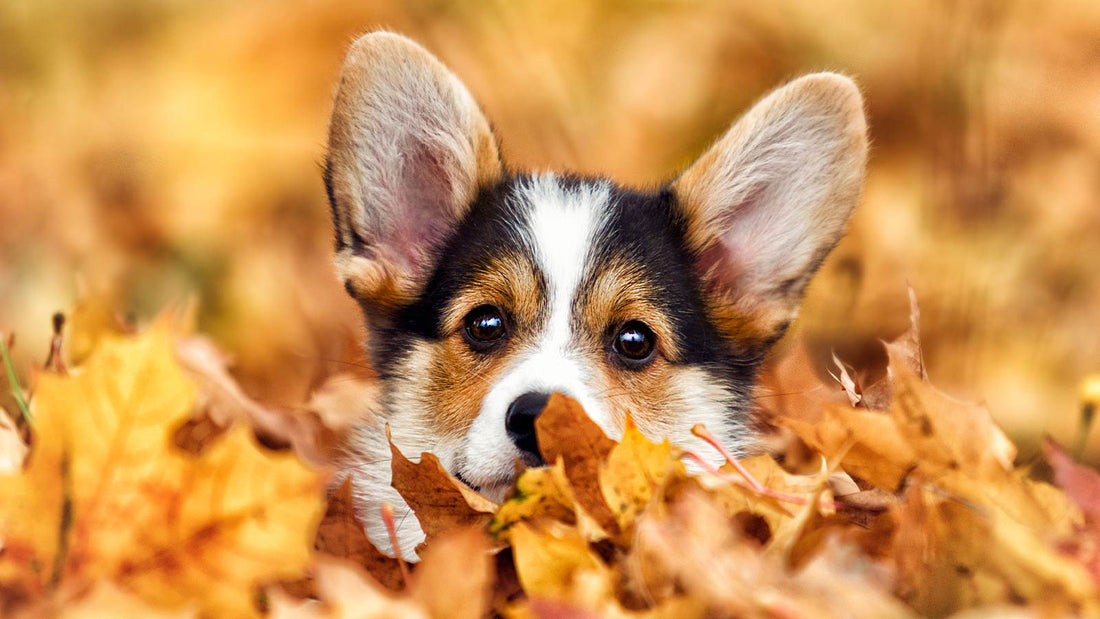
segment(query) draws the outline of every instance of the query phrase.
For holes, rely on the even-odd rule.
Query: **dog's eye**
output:
[[[465,319],[465,333],[468,341],[476,348],[483,348],[487,345],[501,339],[506,333],[505,323],[503,317],[498,309],[489,305],[482,305],[471,311]]]
[[[622,326],[615,337],[613,347],[616,353],[626,360],[633,363],[646,362],[651,358],[655,348],[655,334],[643,323],[639,321],[629,321]]]

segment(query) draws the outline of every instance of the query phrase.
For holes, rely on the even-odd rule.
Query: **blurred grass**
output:
[[[922,302],[926,359],[934,382],[964,398],[983,399],[1028,453],[1044,431],[1071,443],[1076,422],[1076,386],[1100,361],[1100,3],[1082,0],[1042,3],[944,0],[776,2],[517,0],[348,3],[324,0],[223,3],[206,0],[7,0],[0,8],[0,329],[19,333],[15,362],[23,373],[48,350],[51,314],[86,291],[106,292],[137,317],[197,294],[201,326],[234,355],[239,376],[252,392],[274,402],[297,404],[325,375],[360,365],[358,316],[329,269],[330,233],[319,173],[333,86],[346,45],[360,32],[383,27],[406,33],[432,49],[468,83],[496,127],[506,159],[515,167],[568,168],[649,186],[675,175],[759,95],[792,76],[824,68],[853,74],[865,89],[874,140],[867,191],[850,232],[812,288],[800,329],[820,352],[836,347],[847,360],[866,363],[877,355],[876,341],[905,329],[906,285],[911,281]],[[1100,437],[1093,433],[1087,455],[1100,461]]]

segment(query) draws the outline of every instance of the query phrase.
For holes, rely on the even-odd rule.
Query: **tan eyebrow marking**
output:
[[[671,320],[659,307],[655,300],[660,293],[645,276],[644,268],[620,259],[603,265],[591,274],[584,288],[582,303],[582,318],[588,332],[602,338],[606,329],[630,320],[641,320],[656,334],[658,348],[670,362],[677,362],[682,356],[674,338]]]
[[[528,328],[539,320],[541,298],[545,295],[538,275],[529,257],[516,253],[493,258],[488,264],[471,275],[469,283],[461,288],[444,312],[441,320],[444,334],[456,333],[461,327],[464,317],[473,309],[484,304],[494,305],[508,312],[519,327]]]

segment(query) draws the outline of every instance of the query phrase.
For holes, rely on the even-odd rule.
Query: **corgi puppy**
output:
[[[604,178],[511,170],[502,163],[491,127],[463,83],[428,52],[403,36],[376,31],[353,43],[342,69],[330,127],[325,177],[335,228],[337,273],[365,314],[369,353],[382,381],[377,420],[359,428],[348,466],[359,512],[374,543],[393,553],[378,510],[383,501],[396,505],[401,550],[409,557],[423,533],[390,483],[390,454],[383,427],[388,423],[395,444],[409,457],[432,451],[452,475],[497,501],[513,483],[517,464],[541,465],[533,424],[552,391],[573,396],[608,436],[619,437],[628,411],[644,434],[708,454],[689,429],[702,422],[738,455],[753,447],[750,417],[755,376],[766,352],[795,318],[807,283],[841,236],[861,192],[868,146],[861,94],[850,78],[825,72],[796,79],[762,99],[675,180],[654,190],[629,189]]]

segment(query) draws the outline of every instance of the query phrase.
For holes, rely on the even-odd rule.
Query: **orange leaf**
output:
[[[781,421],[810,446],[823,455],[831,465],[839,464],[847,471],[881,488],[895,490],[908,473],[916,466],[916,456],[913,450],[900,434],[893,419],[887,415],[879,412],[853,408],[843,405],[831,405],[826,407],[823,419],[814,424],[795,419],[785,419]]]
[[[255,587],[263,581],[300,576],[309,558],[312,536],[321,511],[322,479],[289,454],[273,454],[257,446],[247,428],[235,428],[197,457],[176,449],[170,440],[177,426],[190,416],[196,390],[175,361],[171,330],[164,321],[139,338],[101,337],[81,371],[65,376],[41,375],[33,405],[36,421],[35,447],[24,473],[0,480],[0,533],[6,548],[0,559],[0,579],[13,578],[41,594],[60,585],[71,591],[108,579],[156,606],[176,609],[195,602],[207,615],[254,615]]]
[[[576,400],[562,394],[556,393],[550,397],[546,407],[536,420],[536,430],[540,451],[547,462],[563,461],[565,475],[573,487],[577,503],[593,518],[600,527],[609,532],[617,531],[617,524],[614,515],[606,503],[599,486],[599,469],[617,443],[605,435]]]

